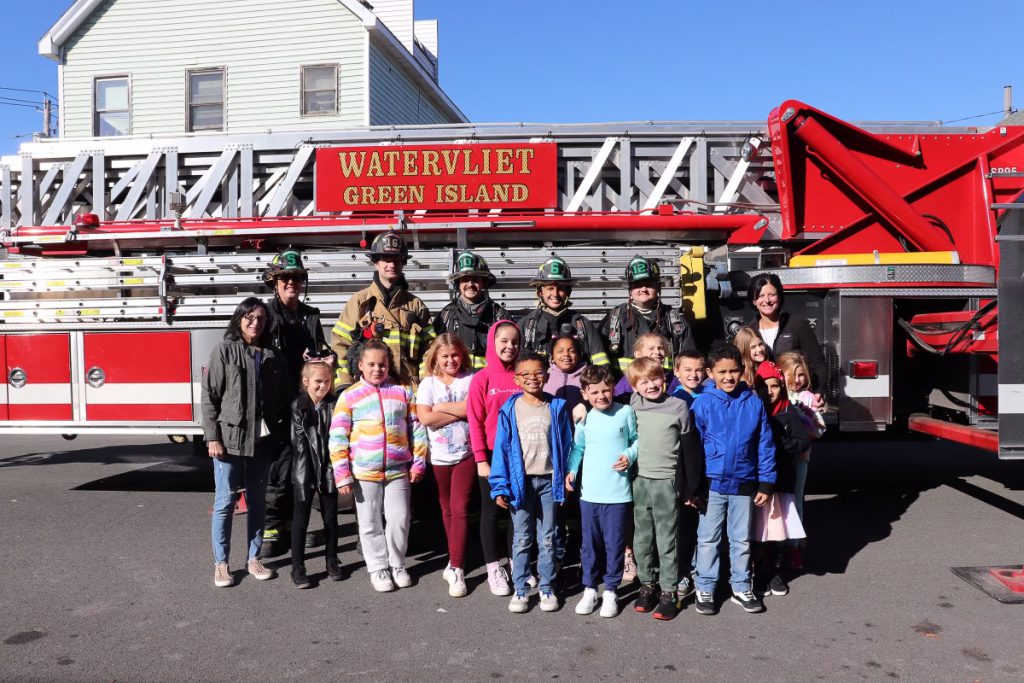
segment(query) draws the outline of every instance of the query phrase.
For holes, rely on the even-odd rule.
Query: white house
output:
[[[39,41],[39,52],[58,63],[61,138],[168,135],[214,131],[229,133],[339,129],[376,125],[457,123],[468,120],[438,85],[438,22],[413,20],[414,0],[283,0],[77,0]]]

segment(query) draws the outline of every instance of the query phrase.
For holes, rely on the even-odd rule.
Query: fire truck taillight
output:
[[[854,360],[849,362],[849,377],[856,379],[874,379],[878,377],[878,362],[871,360]]]
[[[98,214],[86,213],[79,213],[74,218],[74,224],[76,228],[98,228],[100,224],[100,220]]]

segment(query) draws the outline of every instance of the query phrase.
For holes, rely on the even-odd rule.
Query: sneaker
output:
[[[488,581],[490,589],[493,595],[500,596],[507,596],[512,594],[512,589],[507,572],[501,564],[495,563],[493,567],[489,567],[488,576]]]
[[[653,611],[653,618],[666,621],[674,619],[678,614],[681,607],[681,603],[675,591],[662,591],[657,608]]]
[[[292,567],[290,574],[293,584],[300,589],[308,589],[312,587],[312,582],[309,578],[303,565],[296,565]]]
[[[529,600],[526,594],[521,595],[517,594],[512,597],[508,606],[509,611],[515,613],[525,613],[528,609]]]
[[[548,590],[541,590],[539,605],[541,611],[548,612],[553,612],[557,610],[559,606],[558,599],[552,591]]]
[[[530,589],[536,589],[538,585],[538,579],[536,575],[531,574],[527,579],[527,584]]]
[[[622,584],[629,584],[636,580],[637,574],[637,567],[634,554],[631,550],[626,550],[624,558],[624,567],[622,579]]]
[[[450,586],[454,579],[453,568],[450,563],[445,567],[442,573],[442,579]]]
[[[739,605],[748,613],[756,613],[763,612],[765,608],[760,598],[753,592],[753,591],[749,590],[748,591],[738,592],[734,591],[730,601]]]
[[[694,608],[697,613],[703,615],[713,615],[717,614],[718,610],[711,592],[705,592],[697,590]]]
[[[371,583],[374,589],[379,592],[389,592],[395,590],[395,586],[387,569],[382,569],[375,572],[371,572],[370,575]]]
[[[677,586],[677,593],[680,601],[684,600],[695,592],[695,587],[691,577],[684,576],[679,582]]]
[[[464,570],[461,568],[450,568],[451,578],[449,581],[449,588],[448,592],[450,597],[465,597],[468,593],[464,575]]]
[[[342,567],[337,557],[330,557],[326,563],[328,578],[333,581],[340,581],[347,577],[347,572]]]
[[[254,558],[249,560],[247,565],[248,573],[258,580],[267,580],[273,578],[276,574],[273,570],[266,568],[258,558]]]
[[[617,595],[615,591],[605,590],[602,595],[602,599],[601,608],[599,613],[601,617],[610,618],[617,616],[619,612],[619,608],[617,599]]]
[[[596,609],[598,601],[598,597],[596,589],[592,588],[585,588],[582,596],[575,608],[576,614],[583,615],[589,615]]]
[[[776,573],[771,579],[768,587],[772,596],[786,596],[789,592],[789,586],[780,574]]]
[[[412,579],[404,567],[393,567],[391,570],[392,578],[395,585],[399,588],[408,588],[412,586]]]
[[[658,589],[656,584],[642,584],[639,595],[634,605],[634,611],[644,613],[652,611],[658,603]]]
[[[234,578],[230,571],[228,563],[223,562],[215,564],[215,572],[214,583],[216,587],[231,587],[234,583]]]

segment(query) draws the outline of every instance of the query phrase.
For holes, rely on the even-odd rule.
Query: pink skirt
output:
[[[768,502],[763,507],[755,507],[755,519],[754,541],[764,542],[806,538],[806,534],[796,509],[793,493],[776,493],[771,495]]]

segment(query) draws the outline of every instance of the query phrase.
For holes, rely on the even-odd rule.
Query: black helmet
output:
[[[288,274],[295,275],[308,276],[308,272],[303,263],[303,259],[301,253],[295,249],[290,247],[280,252],[271,260],[263,274],[263,279],[266,284],[271,285],[281,275]]]
[[[573,278],[568,264],[561,257],[553,256],[545,261],[538,269],[538,273],[536,277],[531,280],[529,284],[537,287],[549,284],[556,284],[561,283],[571,287],[577,283]]]
[[[453,266],[453,270],[448,279],[449,283],[454,283],[462,278],[476,276],[484,279],[488,287],[493,286],[496,282],[496,278],[491,272],[487,263],[484,258],[470,251],[463,251],[458,257]]]
[[[625,277],[628,287],[632,288],[637,282],[653,281],[657,287],[660,285],[660,268],[655,261],[637,255],[632,258],[625,269]]]
[[[372,261],[376,261],[378,258],[386,256],[397,256],[401,258],[405,261],[408,259],[408,249],[402,235],[395,231],[389,231],[380,234],[374,238],[369,251],[369,256]]]

